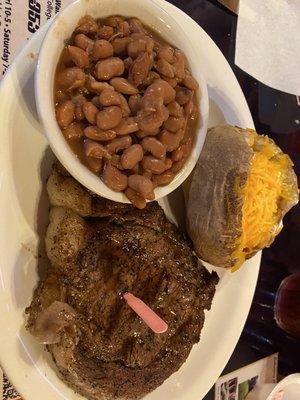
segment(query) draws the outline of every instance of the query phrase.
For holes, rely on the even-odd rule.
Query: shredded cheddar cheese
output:
[[[269,246],[281,229],[279,204],[283,199],[290,200],[292,196],[291,190],[286,182],[285,173],[292,164],[288,156],[279,152],[274,142],[267,137],[260,137],[254,133],[256,141],[251,137],[251,146],[254,152],[249,175],[246,185],[243,189],[244,195],[244,201],[242,211],[242,234],[237,243],[237,248],[232,255],[237,261],[232,270],[236,270],[242,265],[246,258],[256,250]]]

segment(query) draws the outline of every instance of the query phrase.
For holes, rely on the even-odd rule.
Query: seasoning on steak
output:
[[[91,399],[139,399],[160,385],[185,362],[194,344],[198,342],[204,321],[204,310],[210,308],[218,279],[215,273],[210,274],[200,263],[193,253],[190,243],[185,240],[176,227],[167,220],[163,211],[156,202],[149,203],[144,210],[92,196],[71,177],[56,170],[49,178],[47,186],[51,205],[50,222],[46,236],[46,247],[50,264],[45,278],[40,281],[27,312],[29,314],[27,327],[40,343],[44,343],[52,355],[62,379],[76,391]],[[128,291],[139,297],[167,322],[169,327],[166,333],[156,334],[134,313],[122,298],[122,294]]]

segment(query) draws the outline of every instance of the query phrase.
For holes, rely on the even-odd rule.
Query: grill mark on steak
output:
[[[130,205],[116,203],[93,196],[88,201],[85,191],[84,200],[91,202],[90,214],[83,218],[74,214],[72,203],[66,209],[65,198],[63,204],[64,208],[53,208],[46,238],[49,259],[54,261],[49,266],[46,277],[39,283],[30,306],[27,310],[28,316],[27,328],[34,334],[36,321],[40,313],[56,301],[65,302],[76,312],[61,334],[60,341],[47,346],[63,379],[76,391],[91,399],[138,399],[157,387],[184,363],[193,345],[198,342],[204,321],[204,311],[210,308],[218,279],[215,273],[210,274],[201,264],[194,254],[190,243],[166,217],[157,203],[149,203],[145,209],[137,210]],[[121,295],[128,290],[143,300],[169,324],[168,332],[159,335],[153,333],[126,304]],[[48,181],[63,182],[65,174]],[[59,206],[59,196],[55,196],[55,207]]]

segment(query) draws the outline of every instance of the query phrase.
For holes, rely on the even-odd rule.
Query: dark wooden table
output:
[[[275,324],[273,307],[277,290],[282,280],[287,276],[296,271],[300,272],[300,206],[298,205],[289,213],[284,222],[285,226],[280,236],[272,246],[263,252],[261,267],[257,286],[252,306],[242,334],[234,352],[224,372],[229,372],[234,370],[275,352],[279,352],[279,372],[283,375],[300,371],[300,341],[288,335]],[[237,16],[224,7],[217,0],[168,0],[180,8],[194,19],[211,37],[216,43],[230,64],[241,86],[250,108],[257,131],[262,134],[268,134],[293,160],[298,177],[300,176],[300,92],[298,97],[275,90],[257,81],[234,65],[235,40]],[[205,398],[206,400],[213,399],[213,389]]]

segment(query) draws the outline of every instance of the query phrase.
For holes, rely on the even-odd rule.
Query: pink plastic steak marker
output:
[[[163,333],[167,331],[168,327],[167,323],[163,320],[148,306],[140,299],[136,297],[130,293],[125,293],[123,296],[126,301],[133,311],[135,311],[150,329],[156,333],[159,334]]]

